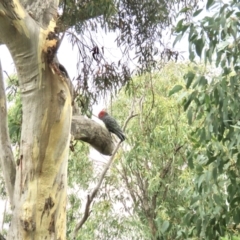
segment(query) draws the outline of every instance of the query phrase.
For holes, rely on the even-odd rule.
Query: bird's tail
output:
[[[122,142],[126,139],[125,134],[124,136],[123,132],[117,131],[116,134],[121,141]]]

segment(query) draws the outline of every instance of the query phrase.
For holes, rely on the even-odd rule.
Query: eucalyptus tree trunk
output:
[[[42,5],[46,4],[51,7],[45,13],[45,22],[42,22],[38,25],[34,18],[34,14],[30,16],[18,1],[0,0],[0,38],[7,46],[14,60],[17,69],[21,93],[22,109],[23,113],[21,138],[20,147],[20,158],[16,167],[15,183],[8,190],[13,210],[12,221],[8,235],[8,239],[65,239],[66,217],[67,162],[68,158],[72,109],[70,89],[66,78],[57,71],[57,66],[52,60],[49,51],[56,47],[56,40],[50,38],[49,34],[54,33],[55,21],[57,14],[56,10],[58,5],[58,1],[43,1]],[[52,20],[46,22],[46,19]]]
[[[0,43],[6,44],[13,58],[17,71],[22,104],[22,124],[19,160],[14,159],[7,127],[7,116],[6,99],[3,82],[2,69],[0,69],[0,163],[12,209],[12,219],[7,239],[25,240],[30,239],[51,239],[62,240],[66,238],[67,169],[70,133],[78,140],[84,141],[90,144],[100,152],[110,156],[114,148],[109,132],[100,125],[91,120],[78,115],[72,120],[72,86],[67,74],[61,70],[55,56],[58,48],[58,39],[56,31],[58,0],[0,0]]]

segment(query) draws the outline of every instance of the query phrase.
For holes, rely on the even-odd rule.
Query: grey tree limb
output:
[[[71,130],[71,134],[73,135],[75,140],[80,140],[88,143],[94,148],[102,154],[107,155],[111,155],[113,154],[114,146],[111,136],[108,130],[96,122],[81,115],[74,115],[72,118]]]

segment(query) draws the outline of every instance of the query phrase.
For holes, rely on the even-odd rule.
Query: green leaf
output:
[[[195,76],[195,73],[191,71],[192,72],[189,72],[183,77],[187,80],[186,85],[187,90],[190,86]]]
[[[233,213],[233,219],[235,223],[235,224],[239,224],[240,222],[240,209],[238,208],[237,207]]]
[[[191,106],[188,110],[187,115],[189,125],[193,124],[192,123],[192,114],[193,116],[192,112],[192,108]]]
[[[181,19],[177,24],[175,30],[175,32],[179,33],[183,30],[182,29],[183,24],[182,26],[184,19]]]
[[[186,8],[181,9],[180,13],[185,13],[190,10],[192,9],[188,7],[184,7]]]
[[[191,103],[193,99],[192,94],[188,97],[188,98],[186,102],[184,104],[184,111],[186,111]]]
[[[194,42],[196,50],[197,55],[200,57],[201,57],[203,48],[204,46],[204,42],[202,38],[195,40]]]
[[[181,85],[175,85],[169,92],[169,96],[170,96],[178,92],[183,89],[183,86]]]
[[[214,3],[214,0],[208,0],[207,3],[206,7],[207,11]]]
[[[198,188],[200,188],[202,184],[205,180],[205,174],[202,174],[198,180]]]
[[[162,225],[160,230],[161,230],[162,233],[165,233],[169,227],[170,225],[168,221],[164,221]]]
[[[208,83],[207,78],[206,80],[205,76],[201,76],[199,80],[199,85],[204,86]]]
[[[184,216],[183,221],[185,224],[185,225],[189,225],[191,222],[191,218],[192,220],[193,214],[192,213],[188,213]]]
[[[233,199],[236,193],[236,190],[234,186],[232,185],[234,184],[230,184],[227,188],[227,191],[229,200],[227,201],[231,202]]]
[[[173,43],[173,46],[175,46],[175,44],[181,40],[183,36],[182,34],[178,34]]]
[[[189,155],[187,159],[188,163],[188,165],[192,170],[194,168],[193,159],[191,152],[190,155],[188,152]]]
[[[217,173],[218,175],[217,168],[214,168],[212,172],[213,179],[216,181],[217,181],[217,175],[218,177]]]
[[[193,17],[197,17],[195,16],[199,15],[199,13],[201,13],[203,9],[200,9],[198,10],[193,13]]]
[[[197,234],[200,234],[201,229],[202,225],[202,222],[200,218],[199,218],[196,223],[196,226]]]
[[[222,203],[222,198],[217,194],[215,194],[214,193],[213,198],[217,205],[221,205]]]

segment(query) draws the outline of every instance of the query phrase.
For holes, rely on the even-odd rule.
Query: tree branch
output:
[[[90,195],[88,195],[87,200],[87,202],[85,208],[84,216],[76,226],[73,233],[73,239],[76,239],[77,234],[83,225],[87,220],[90,215],[90,206],[93,200],[98,192],[100,188],[104,178],[113,161],[116,154],[120,146],[121,142],[119,141],[114,150],[111,157],[107,163],[100,176],[99,181],[95,187]],[[134,115],[132,109],[130,113],[130,114],[126,121],[125,122],[123,127],[123,131],[125,130],[128,123],[133,117],[137,116],[137,114]]]
[[[122,162],[121,161],[121,166],[123,170],[124,174],[122,176],[125,181],[127,187],[134,203],[136,207],[138,204],[137,199],[135,195],[135,193],[132,188],[131,186],[130,188],[130,182],[128,180],[127,176],[127,172],[125,166],[124,167]],[[132,178],[131,181],[132,183]],[[131,176],[130,177],[131,179]]]
[[[16,171],[13,153],[12,151],[11,144],[8,131],[7,116],[7,110],[6,99],[4,83],[2,71],[1,61],[0,64],[0,120],[1,118],[0,125],[0,150],[1,148],[0,155],[0,162],[8,194],[10,201],[11,205],[13,202],[13,197]]]
[[[108,130],[96,122],[81,115],[74,115],[72,118],[71,133],[74,137],[75,140],[80,140],[88,143],[94,148],[102,154],[107,155],[111,155],[113,154],[114,146],[111,136]]]

